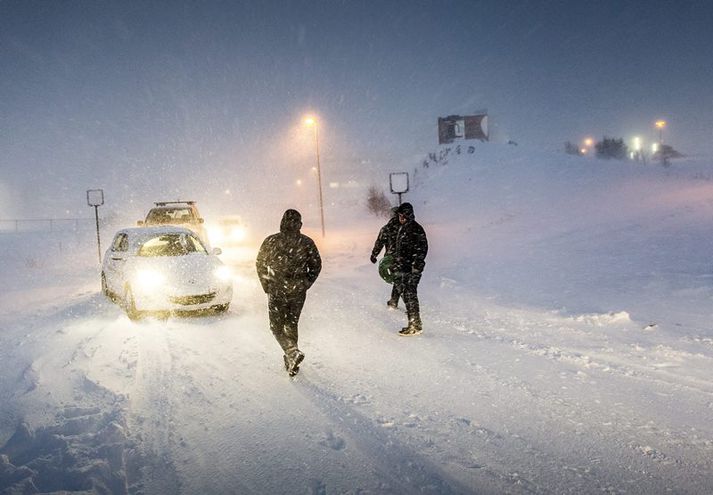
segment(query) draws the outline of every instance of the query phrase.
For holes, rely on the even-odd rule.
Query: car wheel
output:
[[[217,305],[212,308],[216,313],[224,313],[228,311],[230,304],[228,303],[225,304]]]
[[[130,287],[127,287],[125,294],[124,301],[125,309],[126,313],[130,320],[134,321],[141,319],[141,312],[137,310],[134,297]]]
[[[109,290],[106,282],[106,278],[104,272],[102,272],[101,275],[101,291],[103,295],[107,297],[110,301],[114,302],[117,300],[116,299],[113,293]]]

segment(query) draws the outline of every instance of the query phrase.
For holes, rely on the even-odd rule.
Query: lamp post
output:
[[[658,128],[659,132],[659,144],[663,144],[662,135],[663,130],[667,123],[665,120],[659,120],[655,122],[655,127]]]
[[[308,117],[304,120],[306,125],[313,127],[316,151],[316,165],[318,180],[320,213],[322,237],[325,237],[324,208],[323,210],[323,198],[321,174],[319,145],[318,128],[318,123],[314,117]]]

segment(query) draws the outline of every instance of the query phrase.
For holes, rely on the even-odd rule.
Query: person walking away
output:
[[[398,207],[391,208],[391,217],[387,223],[381,228],[373,247],[370,260],[373,264],[377,263],[379,253],[384,249],[384,256],[393,256],[395,250],[397,234],[401,225],[398,216]],[[400,295],[397,284],[393,283],[392,288],[391,296],[387,303],[388,308],[397,308]]]
[[[284,212],[280,225],[280,232],[269,236],[264,240],[259,250],[256,262],[257,273],[262,287],[268,298],[268,311],[271,331],[284,352],[283,356],[285,368],[291,377],[298,373],[300,364],[304,359],[304,354],[298,349],[298,323],[305,300],[307,291],[317,279],[321,270],[321,258],[317,248],[312,239],[300,232],[302,224],[300,213],[292,208]]]
[[[422,333],[422,324],[420,316],[420,309],[417,290],[425,265],[425,260],[428,250],[428,244],[426,234],[421,225],[416,222],[413,207],[410,203],[403,203],[398,209],[398,217],[401,225],[396,239],[395,254],[395,283],[405,303],[408,319],[408,326],[404,328],[398,333],[403,336],[416,335]]]

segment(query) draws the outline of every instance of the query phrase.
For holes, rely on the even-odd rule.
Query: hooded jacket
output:
[[[401,226],[398,217],[398,208],[392,208],[392,215],[388,222],[380,230],[372,250],[372,256],[375,257],[385,248],[385,255],[391,255],[395,250],[397,234]]]
[[[280,226],[280,232],[269,236],[264,240],[259,250],[256,262],[257,273],[264,291],[268,294],[288,297],[302,295],[310,288],[317,278],[321,270],[321,257],[312,239],[300,232],[302,224],[300,213],[295,210],[289,209],[283,215]]]
[[[406,222],[400,226],[396,240],[395,255],[395,272],[404,274],[415,273],[421,273],[425,266],[425,260],[428,250],[428,244],[425,232],[421,225],[416,222],[412,205],[409,203],[404,203],[399,207],[398,214],[405,216]]]

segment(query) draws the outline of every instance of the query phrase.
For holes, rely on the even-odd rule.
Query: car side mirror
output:
[[[211,254],[215,255],[217,256],[222,254],[222,249],[217,247],[212,249]]]

